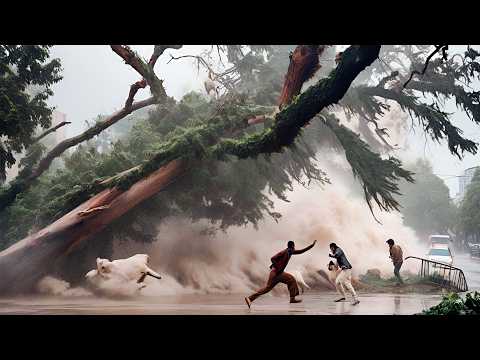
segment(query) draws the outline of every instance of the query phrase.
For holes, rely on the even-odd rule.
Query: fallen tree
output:
[[[147,64],[136,54],[130,48],[119,45],[111,45],[112,50],[141,75],[143,79],[131,85],[127,99],[123,107],[77,136],[66,139],[59,143],[39,160],[31,166],[28,166],[21,170],[19,174],[9,185],[6,189],[0,189],[0,212],[10,205],[14,202],[18,194],[26,191],[50,166],[54,159],[62,155],[66,150],[90,139],[112,126],[133,112],[151,105],[166,103],[169,99],[163,87],[163,82],[154,74],[154,67],[158,58],[168,48],[180,49],[181,45],[155,45],[153,54]],[[134,102],[134,98],[139,89],[147,87],[145,86],[149,86],[153,96],[141,101]],[[67,124],[62,123],[40,135],[35,142],[62,126]]]
[[[258,110],[239,112],[244,115],[228,121],[219,115],[210,122],[191,129],[185,130],[167,141],[154,156],[143,164],[117,177],[97,182],[79,192],[83,195],[70,197],[70,206],[75,206],[72,210],[45,228],[31,235],[0,253],[0,293],[30,291],[34,284],[52,268],[52,260],[66,253],[78,242],[90,239],[114,220],[154,194],[164,189],[191,166],[195,166],[202,158],[213,158],[223,160],[228,154],[243,158],[282,151],[285,147],[290,146],[310,120],[328,106],[335,104],[341,99],[357,76],[378,57],[380,46],[351,46],[344,53],[336,69],[326,78],[322,80],[294,99],[292,103],[275,115],[272,126],[262,132],[247,136],[241,139],[222,139],[222,135],[230,133],[240,124],[248,124],[248,120],[259,115]],[[394,178],[409,177],[409,173],[402,170],[398,164],[392,163],[390,176]],[[376,198],[377,192],[375,186],[365,191],[373,191],[372,197]]]

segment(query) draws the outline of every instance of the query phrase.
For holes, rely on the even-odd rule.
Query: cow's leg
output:
[[[157,273],[150,269],[148,269],[146,275],[148,275],[158,279],[162,279],[161,278],[160,274]]]
[[[137,283],[143,283],[143,282],[145,279],[147,275],[147,273],[142,273],[141,277],[137,280]]]

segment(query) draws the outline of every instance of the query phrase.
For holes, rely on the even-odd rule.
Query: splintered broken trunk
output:
[[[0,253],[0,294],[11,293],[23,293],[32,291],[36,283],[51,270],[56,260],[68,252],[81,241],[94,239],[94,235],[136,206],[167,187],[171,183],[175,181],[191,167],[189,162],[176,158],[146,177],[139,180],[125,191],[113,186],[102,191],[43,229],[27,237]],[[333,75],[314,86],[298,101],[275,115],[275,124],[268,132],[271,136],[266,138],[274,142],[268,146],[259,146],[259,153],[278,151],[284,146],[288,146],[290,142],[311,119],[315,115],[327,106],[337,103],[344,95],[357,75],[373,62],[378,56],[380,46],[352,46],[346,52],[349,56],[344,56]],[[303,82],[309,79],[318,67],[318,56],[325,48],[320,46],[300,46],[294,51],[285,81],[284,89],[280,103],[283,107],[291,102],[294,96],[300,93]],[[265,117],[258,116],[251,119],[245,119],[247,126],[264,121]],[[240,154],[247,156],[258,156],[254,151],[254,154]],[[262,141],[261,145],[267,145]],[[277,135],[273,137],[274,131]]]
[[[289,104],[295,96],[299,94],[304,83],[312,77],[320,68],[319,62],[319,58],[327,46],[309,45],[298,45],[290,56],[290,64],[285,78],[283,87],[278,104],[280,109]]]

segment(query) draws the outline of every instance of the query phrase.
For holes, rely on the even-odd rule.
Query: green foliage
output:
[[[479,92],[471,91],[469,85],[472,81],[480,79],[480,66],[478,53],[469,47],[463,56],[455,53],[447,62],[440,58],[435,58],[430,62],[424,75],[416,77],[408,84],[407,88],[403,88],[403,84],[413,70],[418,70],[424,67],[425,59],[431,50],[431,46],[422,46],[402,45],[400,46],[383,46],[378,61],[363,72],[341,102],[343,108],[349,117],[356,116],[368,121],[379,121],[384,113],[389,110],[392,102],[396,103],[413,118],[418,120],[418,124],[435,141],[447,140],[450,152],[461,159],[466,151],[476,155],[478,148],[476,143],[462,136],[462,131],[451,123],[450,115],[441,110],[448,99],[454,99],[458,109],[466,113],[473,122],[480,123],[480,105]],[[376,78],[378,83],[374,85]],[[460,57],[461,62],[457,61]]]
[[[6,179],[6,168],[15,164],[14,152],[20,153],[32,143],[37,127],[48,128],[51,123],[51,108],[47,106],[46,101],[53,93],[50,87],[61,79],[60,73],[61,67],[58,59],[49,60],[49,45],[0,45],[0,183]]]
[[[466,193],[460,205],[459,212],[459,225],[461,230],[469,234],[480,234],[480,171],[477,169],[474,175],[470,184],[468,185]]]
[[[365,198],[373,214],[371,203],[372,198],[381,209],[386,211],[393,210],[398,210],[399,205],[394,195],[400,195],[398,184],[399,180],[403,179],[409,182],[413,182],[413,173],[402,168],[399,160],[393,157],[386,159],[382,159],[380,155],[371,150],[367,143],[360,139],[360,136],[341,124],[333,115],[326,115],[324,118],[325,123],[333,132],[341,144],[345,151],[345,155],[352,169],[354,176],[360,178],[363,187]]]
[[[407,168],[414,173],[416,181],[412,184],[404,182],[400,183],[400,191],[402,195],[397,197],[402,207],[402,212],[404,224],[414,229],[420,237],[425,237],[434,233],[446,233],[448,229],[452,230],[456,224],[457,214],[457,208],[453,203],[449,195],[449,190],[445,183],[438,176],[434,175],[431,164],[427,161],[419,159],[415,163]]]
[[[422,312],[423,315],[480,315],[480,293],[476,291],[473,293],[467,293],[464,300],[456,293],[450,293],[444,296],[440,304],[434,306],[429,309]]]
[[[242,160],[230,158],[228,162],[219,162],[205,156],[208,145],[222,134],[234,131],[238,134],[253,132],[258,125],[247,128],[245,119],[272,110],[249,104],[235,98],[221,104],[211,104],[197,94],[189,93],[177,104],[158,107],[149,113],[148,118],[136,120],[128,135],[117,141],[105,152],[98,152],[99,138],[79,146],[72,154],[63,156],[64,168],[46,172],[31,189],[21,194],[15,202],[0,218],[9,230],[0,236],[5,247],[26,235],[30,229],[43,226],[69,211],[103,188],[99,181],[140,164],[139,169],[114,181],[118,186],[127,188],[133,183],[177,156],[200,159],[189,172],[167,190],[136,208],[119,221],[113,223],[100,236],[107,242],[115,238],[142,241],[152,241],[157,224],[165,217],[180,214],[193,220],[208,219],[215,225],[223,229],[233,225],[257,224],[266,213],[276,219],[281,216],[273,210],[273,201],[269,199],[268,192],[286,201],[285,193],[291,189],[292,181],[315,180],[325,182],[324,172],[316,168],[314,154],[308,147],[300,145],[281,155]]]
[[[107,186],[116,185],[125,189],[173,159],[189,160],[189,171],[164,191],[146,201],[112,224],[97,237],[109,244],[114,239],[124,240],[153,241],[157,224],[166,217],[182,215],[194,220],[209,219],[213,226],[223,229],[233,225],[257,224],[267,213],[275,219],[281,215],[274,211],[274,203],[270,195],[285,200],[295,181],[306,185],[312,180],[327,182],[325,175],[317,166],[315,157],[326,142],[334,139],[343,150],[354,174],[362,183],[368,205],[373,200],[384,210],[398,209],[398,179],[412,180],[412,173],[402,168],[401,163],[393,157],[383,157],[351,130],[332,121],[331,110],[343,109],[351,116],[356,116],[363,120],[381,120],[393,100],[418,120],[436,141],[447,137],[452,152],[460,156],[463,151],[476,152],[476,144],[462,137],[460,131],[451,124],[448,115],[442,112],[438,101],[428,106],[418,95],[423,91],[438,98],[455,97],[463,109],[476,119],[476,94],[459,91],[458,80],[472,79],[477,74],[476,55],[472,52],[462,66],[454,62],[432,67],[424,78],[411,81],[412,89],[401,91],[390,89],[391,75],[382,65],[398,62],[403,76],[424,60],[429,47],[399,46],[382,46],[381,55],[383,62],[376,61],[364,71],[365,63],[357,62],[359,48],[354,46],[344,53],[343,60],[336,69],[294,99],[291,105],[263,124],[247,127],[246,120],[251,116],[271,114],[279,96],[288,64],[288,53],[294,46],[243,46],[229,45],[222,48],[233,67],[225,77],[231,77],[227,94],[210,103],[197,93],[186,94],[179,103],[170,102],[157,107],[145,117],[139,118],[131,114],[132,124],[122,129],[122,137],[112,142],[108,134],[93,139],[76,149],[72,155],[63,157],[65,168],[47,171],[32,188],[19,195],[15,203],[0,216],[0,225],[8,229],[0,237],[0,245],[5,246],[22,238],[27,232],[42,227],[105,188],[99,181],[134,167],[127,175],[115,177]],[[337,74],[344,74],[360,72],[352,87]],[[313,119],[325,105],[339,103],[338,107],[323,110],[321,122]],[[450,70],[448,81],[440,76]],[[428,75],[438,77],[429,85]],[[341,86],[332,90],[332,81]],[[399,60],[406,55],[410,63]],[[102,251],[109,251],[111,247],[105,246]],[[22,182],[12,184],[21,188]],[[308,131],[301,131],[309,124]]]

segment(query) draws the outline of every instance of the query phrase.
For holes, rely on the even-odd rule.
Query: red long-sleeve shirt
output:
[[[291,255],[295,255],[303,253],[308,250],[312,248],[314,244],[310,245],[305,248],[300,250],[295,250],[287,248],[288,249],[283,250],[276,254],[271,258],[272,266],[271,264],[270,268],[275,269],[278,274],[284,271],[290,259]]]
[[[279,273],[283,272],[286,267],[287,266],[289,261],[292,254],[291,250],[289,253],[289,249],[286,249],[281,251],[272,257],[271,260],[272,263],[271,268],[275,269],[277,273]]]

